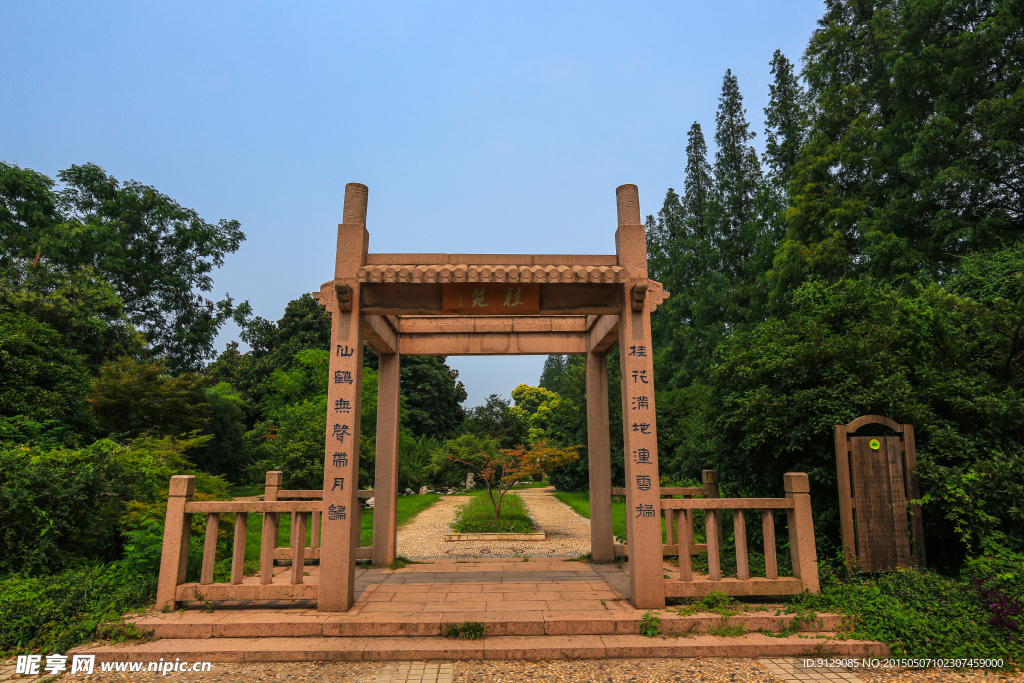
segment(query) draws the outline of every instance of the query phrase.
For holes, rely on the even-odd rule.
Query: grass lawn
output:
[[[580,516],[590,519],[590,492],[569,492],[555,491],[554,496],[574,510]],[[611,505],[612,509],[613,534],[618,539],[626,539],[625,498],[621,496],[613,496]]]
[[[460,533],[525,533],[533,530],[533,524],[520,497],[510,492],[502,498],[500,519],[495,517],[493,502],[484,490],[474,494],[471,501],[460,509],[453,526]]]
[[[419,513],[433,505],[441,496],[437,494],[427,494],[425,495],[399,496],[397,500],[397,523],[400,528]],[[246,560],[259,559],[262,533],[263,514],[250,514],[247,521],[246,552]],[[360,547],[372,546],[374,512],[372,508],[362,511],[361,524]],[[281,513],[279,520],[279,536],[278,547],[290,547],[290,531],[291,517],[290,513]],[[306,528],[306,542],[308,547],[311,535],[311,528]]]
[[[265,486],[253,484],[245,486],[232,487],[228,489],[228,495],[232,498],[259,496],[265,494]]]

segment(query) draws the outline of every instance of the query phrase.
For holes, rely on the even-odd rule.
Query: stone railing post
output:
[[[718,471],[714,469],[706,469],[702,471],[702,481],[705,498],[716,498],[720,497],[718,480],[719,481]]]
[[[158,609],[173,610],[179,606],[175,599],[177,586],[185,582],[191,530],[191,515],[185,515],[185,505],[192,500],[195,490],[195,477],[190,475],[176,475],[171,477],[159,575],[156,605]]]
[[[263,519],[261,541],[260,572],[260,584],[272,584],[275,552],[279,541],[278,513],[265,512]],[[283,472],[277,471],[266,472],[264,501],[277,501],[279,492],[283,483]]]
[[[784,486],[787,498],[793,500],[793,508],[787,511],[790,545],[794,577],[801,579],[804,590],[814,593],[819,593],[819,587],[815,540],[809,492],[809,482],[807,473],[791,473],[784,474]]]
[[[720,498],[719,479],[718,471],[714,469],[706,469],[702,471],[702,484],[704,498]],[[707,515],[714,515],[718,534],[718,545],[720,549],[724,546],[724,531],[721,523],[722,519],[718,511],[709,511],[705,511],[705,525],[707,525]],[[691,538],[693,532],[691,527]]]

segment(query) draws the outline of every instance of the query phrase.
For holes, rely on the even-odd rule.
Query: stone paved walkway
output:
[[[457,512],[470,499],[465,496],[451,496],[440,499],[435,505],[421,513],[398,531],[397,554],[412,559],[461,559],[495,557],[502,558],[527,556],[534,557],[577,557],[590,551],[590,523],[552,495],[553,488],[535,488],[516,491],[537,523],[546,533],[546,541],[443,541]]]

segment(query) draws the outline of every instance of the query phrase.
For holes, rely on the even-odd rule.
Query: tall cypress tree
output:
[[[700,124],[695,121],[688,132],[686,177],[684,188],[684,204],[686,227],[690,234],[703,241],[708,241],[712,233],[712,227],[715,211],[717,207],[713,171],[707,159],[707,145]]]
[[[700,379],[710,364],[713,352],[725,331],[723,317],[725,308],[723,276],[715,242],[715,218],[720,212],[713,172],[707,158],[707,146],[699,123],[694,122],[688,132],[685,192],[681,198],[670,188],[657,218],[649,217],[648,226],[661,253],[655,261],[663,284],[673,294],[654,316],[653,325],[657,379],[662,386],[687,386]]]
[[[759,248],[760,270],[766,273],[765,280],[776,277],[767,273],[772,270],[776,252],[784,240],[786,228],[786,211],[790,207],[789,186],[802,148],[806,141],[808,109],[807,95],[795,73],[793,65],[780,50],[776,50],[771,61],[771,72],[775,78],[769,87],[770,97],[768,106],[764,109],[766,143],[763,158],[766,175],[761,200],[766,229]],[[772,297],[775,282],[765,281],[762,289],[768,292],[772,310],[777,313],[785,310],[785,303],[777,297]]]
[[[557,355],[549,355],[546,359],[539,379],[538,386],[556,393],[562,393],[564,381],[567,374],[568,368],[569,356]]]
[[[784,203],[784,196],[801,148],[806,137],[806,94],[795,73],[793,64],[780,50],[776,50],[771,61],[771,73],[775,77],[770,87],[770,101],[765,109],[766,141],[763,158],[770,184],[777,195],[783,198],[780,203]]]
[[[682,200],[673,188],[669,188],[661,209],[656,217],[649,215],[646,222],[648,245],[649,273],[651,278],[659,281],[669,289],[675,284],[676,275],[673,271],[678,254],[682,246],[680,242],[685,238],[685,218]]]
[[[669,301],[662,305],[652,318],[652,336],[653,348],[668,351],[675,329],[680,323],[676,309],[685,294],[678,285],[678,266],[684,246],[685,226],[683,218],[682,201],[673,188],[669,188],[658,216],[648,215],[646,222],[649,276],[663,285],[671,294]],[[673,357],[666,353],[655,366],[660,372],[660,382],[667,382],[672,375]]]
[[[759,158],[751,143],[756,134],[750,129],[736,77],[727,69],[723,82],[716,119],[716,150],[714,166],[718,205],[713,242],[720,262],[720,272],[727,281],[727,301],[722,322],[730,328],[763,318],[767,298],[758,288],[766,267],[763,257],[758,258],[765,231],[760,198],[763,181]]]

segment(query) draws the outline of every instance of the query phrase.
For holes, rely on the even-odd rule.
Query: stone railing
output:
[[[279,472],[267,472],[265,486],[264,500],[305,499],[315,501],[323,501],[323,490],[294,490],[282,489],[283,473]],[[321,511],[319,509],[312,513],[310,521],[310,546],[306,548],[305,557],[318,560],[320,556],[320,533]],[[274,559],[281,560],[286,560],[292,557],[290,547],[278,547],[275,541],[275,548]],[[372,558],[372,546],[356,548],[355,560],[368,560]],[[370,490],[358,490],[358,496],[361,501],[374,497],[374,492]],[[361,527],[361,505],[354,510],[356,529]],[[295,513],[291,522],[295,522]]]
[[[659,495],[661,499],[674,499],[678,496],[683,499],[706,498],[719,498],[718,471],[711,469],[701,471],[703,485],[699,487],[659,487]],[[674,530],[676,515],[669,509],[663,508],[662,512],[664,520],[663,556],[675,556],[679,554],[677,536]],[[707,544],[696,544],[692,543],[694,536],[692,515],[687,515],[686,520],[689,525],[690,554],[702,554],[707,552]],[[628,555],[628,544],[615,543],[614,550],[616,555]],[[621,487],[615,487],[611,489],[612,495],[620,496],[625,495],[625,489]]]
[[[679,577],[665,580],[667,596],[682,597],[702,596],[714,591],[734,596],[760,596],[796,594],[806,591],[819,592],[815,543],[807,475],[803,473],[788,473],[784,475],[785,498],[742,498],[666,499],[661,501],[661,508],[675,515],[678,548],[693,547],[693,510],[704,510],[708,561],[708,576],[698,576],[692,571],[691,553],[679,553]],[[750,576],[745,514],[747,510],[760,511],[764,544],[765,577]],[[778,576],[774,515],[776,510],[784,510],[787,516],[793,576]],[[732,510],[736,561],[736,577],[723,577],[721,569],[722,529],[722,513]]]
[[[322,491],[286,490],[281,488],[283,477],[282,472],[268,472],[263,501],[194,501],[195,479],[192,475],[171,477],[156,605],[160,609],[175,609],[181,602],[193,600],[317,600],[318,583],[305,583],[305,558],[318,558],[320,553],[320,525],[322,513]],[[220,518],[224,514],[234,514],[231,572],[229,582],[213,582]],[[260,577],[243,582],[248,514],[262,514]],[[207,521],[199,583],[187,583],[186,577],[192,516],[196,514],[206,514]],[[290,547],[278,547],[281,513],[291,514]],[[275,582],[274,560],[291,560],[290,570],[280,572]],[[370,559],[371,548],[358,548],[356,558]],[[359,491],[359,498],[372,497],[372,491]],[[310,529],[310,547],[305,544],[307,528]],[[360,511],[355,510],[357,528]]]

